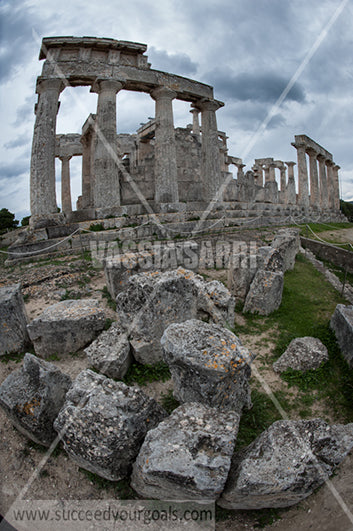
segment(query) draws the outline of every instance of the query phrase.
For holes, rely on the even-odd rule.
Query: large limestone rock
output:
[[[35,442],[49,447],[57,435],[53,427],[53,423],[65,400],[65,396],[71,385],[71,378],[64,374],[54,365],[27,353],[24,358],[23,366],[9,375],[0,387],[0,405],[6,412],[16,428]]]
[[[347,361],[350,367],[353,368],[353,305],[346,306],[342,304],[338,304],[332,317],[330,323],[330,325],[336,336],[339,346],[344,357]]]
[[[143,497],[148,498],[183,500],[205,500],[214,501],[219,497],[223,489],[231,463],[231,459],[237,435],[239,422],[239,416],[236,412],[230,411],[225,412],[199,404],[189,403],[179,407],[165,420],[154,429],[148,432],[133,469],[131,486]]]
[[[320,419],[293,421],[285,420],[276,422],[265,431],[248,447],[234,455],[230,472],[224,492],[218,503],[224,508],[245,510],[252,509],[288,507],[299,502],[307,497],[329,477],[337,466],[346,456],[353,447],[353,424],[329,426],[326,422]]]
[[[59,302],[49,307],[38,317],[33,320],[27,327],[31,339],[33,343],[36,354],[41,357],[45,358],[53,354],[66,354],[75,352],[84,347],[93,340],[100,331],[103,330],[105,323],[105,315],[103,310],[99,308],[99,304],[97,300],[82,299],[80,300],[68,300]]]
[[[258,260],[253,258],[248,252],[244,252],[233,255],[228,268],[227,284],[230,291],[237,301],[244,301],[256,272],[258,268]]]
[[[176,270],[163,272],[142,273],[132,276],[129,280],[127,290],[119,294],[116,300],[119,317],[128,334],[130,342],[133,348],[133,354],[136,360],[142,363],[154,363],[163,359],[160,341],[164,331],[171,323],[183,321],[194,318],[204,319],[221,324],[234,323],[234,299],[226,288],[219,281],[206,282],[202,277],[182,268]]]
[[[283,260],[283,264],[284,272],[293,269],[295,264],[295,260],[296,256],[299,251],[300,242],[299,233],[299,229],[281,229],[278,233],[272,243],[271,246],[276,249],[280,254]]]
[[[126,333],[122,332],[121,328],[117,323],[113,323],[109,329],[103,332],[84,350],[92,366],[98,371],[111,378],[122,379],[128,370],[132,362],[131,348]]]
[[[259,269],[256,274],[248,292],[243,309],[244,312],[256,313],[262,315],[268,315],[280,307],[282,298],[284,279],[283,273]]]
[[[120,480],[128,475],[145,436],[148,430],[155,427],[166,415],[165,411],[152,399],[147,397],[140,389],[126,386],[123,382],[117,382],[86,369],[78,375],[54,424],[55,429],[60,433],[66,451],[71,458],[80,466],[109,480]]]
[[[238,337],[227,329],[218,325],[205,323],[197,320],[189,320],[183,323],[170,325],[165,331],[161,339],[164,355],[164,359],[169,366],[174,384],[174,395],[179,402],[199,402],[214,407],[219,407],[223,409],[233,409],[239,412],[245,407],[251,407],[249,381],[251,374],[250,364],[252,360],[252,356],[247,349],[242,346]]]
[[[20,283],[8,286],[0,287],[0,355],[23,352],[29,343],[29,338],[27,330],[27,316],[21,292]]]
[[[318,338],[310,337],[303,337],[292,340],[287,349],[273,365],[274,372],[282,372],[290,368],[301,371],[305,371],[319,368],[322,363],[328,361],[329,358],[327,349],[323,343]]]
[[[257,260],[258,270],[264,270],[278,273],[284,271],[284,263],[283,258],[279,250],[271,246],[262,246],[258,250]]]

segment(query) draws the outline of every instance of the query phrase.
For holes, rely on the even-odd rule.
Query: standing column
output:
[[[286,198],[287,204],[294,205],[296,204],[296,190],[295,186],[294,167],[296,163],[291,161],[287,162],[284,163],[288,166],[288,180],[286,190]]]
[[[123,81],[99,79],[97,79],[91,91],[98,93],[97,113],[95,122],[96,136],[94,158],[94,189],[93,194],[95,208],[108,208],[120,205],[120,192],[119,173],[116,161],[117,141],[116,118],[116,95],[123,87]]]
[[[276,176],[275,172],[276,164],[273,162],[272,161],[269,165],[269,178],[270,182],[275,182],[276,180]]]
[[[199,137],[200,137],[200,133],[199,114],[199,109],[193,108],[190,112],[193,116],[193,127],[192,131],[194,135],[195,134]]]
[[[308,175],[306,157],[306,144],[299,144],[291,143],[297,150],[298,174],[298,204],[305,207],[309,207],[308,179]]]
[[[318,178],[317,157],[317,153],[314,149],[310,148],[306,150],[309,156],[310,178],[310,203],[311,207],[319,207],[319,189]]]
[[[334,196],[333,169],[334,163],[330,160],[326,160],[327,176],[328,201],[328,206],[330,210],[334,210],[335,207],[334,202]]]
[[[339,182],[339,178],[338,171],[341,167],[338,165],[334,165],[333,168],[333,173],[334,191],[334,195],[335,201],[334,205],[336,210],[340,210],[340,197]]]
[[[267,164],[264,164],[263,167],[265,178],[265,184],[271,181],[270,168],[271,167]]]
[[[216,111],[223,105],[215,101],[205,101],[197,105],[201,110],[202,151],[201,167],[201,171],[204,187],[204,199],[207,201],[216,200],[221,183],[221,165],[218,138],[218,130],[216,116]]]
[[[86,135],[80,139],[83,147],[82,156],[82,209],[89,207],[91,203],[91,135]]]
[[[320,205],[322,210],[327,210],[328,208],[328,196],[327,177],[325,163],[325,158],[323,155],[319,154],[317,157],[319,169],[320,194]]]
[[[254,164],[252,168],[254,175],[255,185],[263,187],[263,173],[262,166],[255,164]]]
[[[285,204],[287,203],[286,186],[287,182],[286,175],[286,167],[283,163],[279,166],[280,172],[280,194],[281,202]]]
[[[155,89],[151,92],[151,96],[155,101],[155,118],[156,122],[155,137],[155,201],[159,203],[175,203],[179,201],[177,176],[176,151],[176,146],[173,116],[173,100],[178,94],[167,87],[162,86]]]
[[[70,179],[70,162],[71,156],[63,156],[59,157],[62,163],[61,184],[61,189],[62,211],[64,214],[68,214],[72,212],[71,192]]]
[[[55,153],[56,131],[56,118],[58,110],[58,101],[60,93],[64,87],[63,82],[59,79],[40,80],[37,86],[37,91],[39,98],[36,110],[36,119],[34,128],[31,159],[30,194],[31,211],[32,217],[44,218],[57,213],[57,209],[55,185]]]

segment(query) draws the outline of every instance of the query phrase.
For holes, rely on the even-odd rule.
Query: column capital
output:
[[[58,158],[63,162],[64,160],[69,161],[72,157],[72,155],[67,155],[63,154],[65,155],[60,155]]]
[[[342,168],[338,165],[336,164],[335,164],[333,169],[337,171]]]
[[[308,157],[313,157],[317,158],[318,154],[316,150],[313,148],[312,147],[308,147],[307,149],[306,147],[306,153],[310,156]]]
[[[38,78],[37,81],[36,89],[36,93],[41,94],[44,92],[50,91],[54,91],[60,93],[64,90],[65,86],[65,84],[63,80],[59,78],[52,78],[48,79]]]
[[[331,160],[329,159],[325,159],[325,162],[326,166],[331,167],[332,167],[336,164]]]
[[[155,100],[159,100],[164,99],[172,100],[176,98],[177,94],[175,91],[166,86],[161,86],[154,88],[150,93],[151,97]]]
[[[196,107],[202,111],[216,111],[220,108],[224,106],[224,103],[219,101],[213,100],[201,100],[195,105],[195,109]]]
[[[91,88],[91,92],[94,92],[99,94],[102,92],[112,92],[116,94],[118,92],[124,87],[126,81],[126,77],[120,76],[114,79],[104,78],[96,78]]]
[[[285,161],[285,163],[288,167],[288,168],[292,167],[293,168],[296,164],[296,162],[290,161]]]
[[[294,142],[290,144],[298,150],[304,149],[306,152],[307,146],[307,144],[303,143]]]
[[[326,160],[325,156],[321,154],[317,154],[317,157],[318,161],[322,161],[325,162]]]

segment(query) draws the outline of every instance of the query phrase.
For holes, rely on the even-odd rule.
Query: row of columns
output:
[[[83,180],[82,207],[92,205],[96,208],[114,207],[121,204],[121,197],[116,146],[116,95],[124,86],[126,79],[97,79],[90,90],[98,94],[97,113],[94,123],[94,141],[93,160],[90,160],[91,146],[83,144],[84,155]],[[56,120],[59,97],[64,85],[60,79],[40,80],[37,87],[39,98],[36,108],[36,119],[33,138],[31,166],[31,208],[32,216],[44,217],[57,212],[55,185],[55,154]],[[176,146],[173,113],[173,100],[177,97],[177,93],[168,87],[161,86],[152,90],[150,94],[155,101],[155,118],[156,122],[155,139],[155,201],[165,203],[174,203],[179,201],[177,177]],[[201,169],[204,182],[203,190],[204,200],[211,200],[216,193],[220,184],[221,174],[216,110],[222,105],[215,101],[205,101],[201,100],[193,107],[193,131],[201,137],[202,151]],[[62,158],[64,200],[62,209],[66,212],[71,212],[71,199],[69,191],[69,158]],[[94,174],[92,183],[88,170],[92,165]],[[197,118],[201,112],[201,129]]]

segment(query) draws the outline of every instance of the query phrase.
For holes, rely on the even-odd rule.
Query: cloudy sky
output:
[[[0,89],[1,93],[0,164],[0,208],[7,207],[20,219],[29,213],[29,176],[31,141],[34,122],[35,81],[43,66],[38,57],[41,39],[46,36],[98,36],[148,44],[147,54],[153,68],[193,78],[213,86],[215,98],[224,101],[225,106],[217,112],[218,128],[228,134],[229,154],[243,158],[249,170],[255,158],[270,156],[282,160],[296,160],[296,151],[291,145],[295,134],[307,134],[333,154],[335,162],[340,165],[341,195],[345,200],[353,200],[353,0],[100,0],[0,0]],[[66,89],[62,94],[57,126],[57,133],[79,132],[89,113],[96,110],[96,94],[90,94],[88,87]],[[132,133],[154,113],[154,101],[147,95],[122,92],[118,96],[118,133]],[[192,121],[188,103],[174,102],[175,126],[184,126]],[[74,202],[80,193],[80,160],[71,159],[72,193]],[[292,87],[280,105],[276,104],[289,83]],[[60,185],[58,181],[57,190],[60,206]]]

